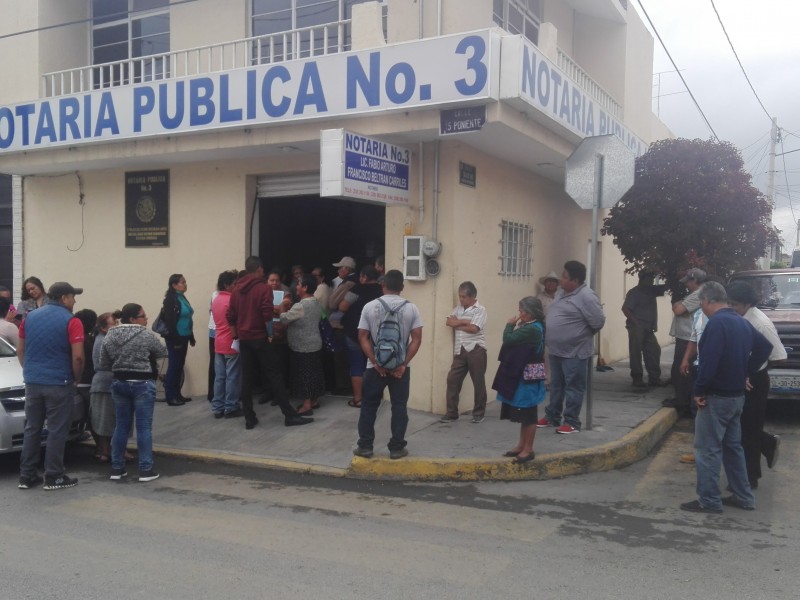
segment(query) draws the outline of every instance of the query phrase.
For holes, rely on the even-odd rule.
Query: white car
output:
[[[0,453],[20,452],[22,448],[25,420],[24,406],[25,402],[25,388],[23,380],[22,368],[19,363],[14,347],[7,343],[4,339],[0,338],[0,405]],[[73,441],[81,437],[85,428],[85,418],[86,410],[82,398],[76,393],[73,408],[73,418],[68,437],[68,441]],[[42,442],[46,442],[47,432],[45,427],[42,437]]]

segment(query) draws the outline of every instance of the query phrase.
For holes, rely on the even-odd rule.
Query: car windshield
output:
[[[4,358],[15,357],[16,353],[15,349],[3,339],[0,339],[0,358]]]
[[[782,273],[736,277],[731,280],[744,281],[755,288],[761,299],[758,305],[760,308],[777,309],[800,309],[800,271],[796,274],[790,274]]]

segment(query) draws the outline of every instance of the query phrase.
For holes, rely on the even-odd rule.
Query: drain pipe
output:
[[[423,224],[425,215],[424,206],[424,143],[420,141],[418,145],[419,165],[419,198],[418,202],[419,206],[418,211],[418,225],[420,226]]]
[[[422,0],[418,0],[419,11],[418,22],[418,38],[423,40],[424,36],[424,21],[423,2]]]
[[[442,0],[438,0],[437,13],[437,36],[442,36]]]
[[[434,164],[433,199],[432,233],[433,240],[438,240],[438,217],[439,195],[439,182],[440,160],[440,141],[436,139],[434,154]]]

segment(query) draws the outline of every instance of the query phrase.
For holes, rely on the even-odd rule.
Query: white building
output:
[[[425,258],[404,262],[404,253],[415,249],[413,235],[441,243],[438,276],[406,283],[405,295],[420,306],[425,324],[422,349],[413,364],[411,407],[443,412],[445,378],[452,354],[452,331],[444,325],[461,281],[472,279],[491,315],[487,332],[492,356],[499,350],[502,327],[522,297],[537,292],[537,278],[573,258],[586,263],[592,211],[583,211],[563,192],[565,160],[584,136],[613,133],[638,153],[668,133],[651,112],[653,40],[626,0],[175,0],[0,0],[0,81],[0,173],[14,174],[15,289],[31,274],[48,284],[61,279],[86,288],[77,305],[103,312],[135,300],[155,316],[172,272],[186,275],[199,345],[188,353],[187,391],[204,394],[206,382],[206,309],[219,271],[242,267],[247,255],[260,254],[267,265],[327,266],[348,254],[362,264],[385,252],[387,268],[425,269]],[[610,361],[628,353],[621,306],[627,285],[621,258],[608,238],[599,244],[598,290],[609,318],[598,345],[603,358]],[[342,137],[352,141],[343,162]]]

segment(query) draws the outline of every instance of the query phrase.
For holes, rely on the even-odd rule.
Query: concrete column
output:
[[[556,26],[549,22],[545,22],[540,25],[537,48],[552,62],[557,65],[558,63],[557,40],[558,32]]]
[[[358,4],[352,6],[352,50],[357,50],[384,46],[386,42],[383,33],[382,6],[378,1]]]

